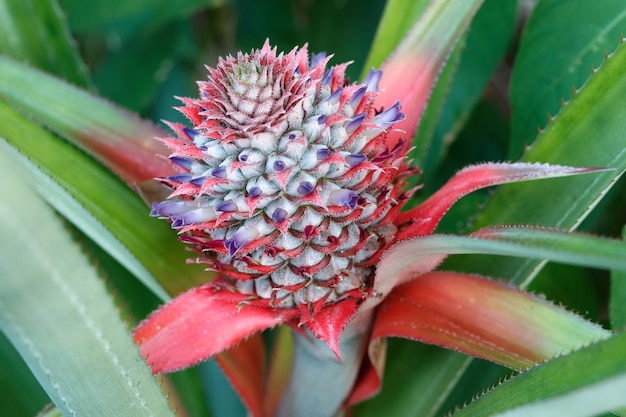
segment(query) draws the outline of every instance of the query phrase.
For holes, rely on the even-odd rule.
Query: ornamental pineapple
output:
[[[320,54],[308,56],[307,46],[280,55],[267,43],[259,50],[220,60],[216,68],[209,68],[208,81],[199,82],[200,98],[181,98],[184,106],[178,109],[193,123],[192,129],[180,124],[170,124],[178,137],[161,139],[174,151],[170,159],[181,167],[181,173],[161,179],[174,190],[167,201],[153,204],[152,215],[166,218],[198,255],[195,261],[222,275],[221,285],[248,296],[251,303],[279,308],[307,308],[312,314],[322,307],[351,297],[360,300],[370,295],[375,263],[398,231],[393,222],[411,192],[404,192],[407,177],[413,173],[405,159],[407,146],[402,140],[389,147],[386,139],[395,122],[404,119],[399,102],[383,110],[374,105],[382,72],[372,70],[362,84],[350,83],[344,75],[348,63],[326,68],[330,57]]]

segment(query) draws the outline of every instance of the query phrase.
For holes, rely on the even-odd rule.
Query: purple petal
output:
[[[367,91],[378,91],[378,85],[383,73],[381,70],[379,70],[371,69],[363,83],[367,85]]]
[[[272,220],[277,223],[281,222],[282,221],[287,218],[288,214],[286,210],[282,208],[278,208],[273,212],[272,216]]]
[[[220,166],[211,171],[211,175],[217,178],[224,179],[227,177],[226,167]]]
[[[204,184],[206,177],[199,177],[189,181],[189,182],[194,185],[198,186],[202,186]]]
[[[345,206],[353,209],[357,206],[359,199],[358,195],[352,190],[339,189],[331,192],[328,199],[330,205],[339,206]]]
[[[318,150],[317,149],[316,156],[319,162],[327,159],[330,157],[330,149],[326,148],[323,148]]]
[[[329,85],[331,84],[334,72],[334,67],[332,67],[326,72],[321,81],[322,83],[322,84],[330,86]]]
[[[230,256],[234,256],[238,250],[246,244],[250,242],[260,235],[259,231],[256,227],[252,226],[244,226],[239,229],[235,233],[232,237],[224,241],[224,245],[226,249],[228,249]]]
[[[405,118],[405,114],[400,111],[400,102],[396,100],[396,103],[376,116],[372,119],[372,123],[377,125],[383,129],[386,129],[395,123]]]
[[[331,104],[336,104],[339,102],[340,98],[343,88],[339,88],[328,97],[323,101],[325,101]]]
[[[326,123],[327,116],[325,115],[320,115],[317,120],[319,125],[322,125]]]
[[[306,195],[310,194],[313,190],[313,184],[307,181],[303,182],[301,182],[298,187],[297,190],[300,194]]]
[[[213,220],[217,217],[215,210],[211,207],[201,207],[203,208],[198,208],[179,215],[173,216],[171,217],[173,221],[172,224],[172,228],[176,229],[193,224],[198,224]]]
[[[350,167],[353,167],[364,161],[367,158],[363,155],[359,154],[352,154],[345,157],[346,162],[347,162]]]
[[[319,52],[321,53],[313,54],[311,55],[310,62],[310,66],[311,68],[316,66],[325,59],[327,55],[326,52]]]
[[[183,130],[191,139],[195,138],[199,133],[199,132],[193,129],[186,127],[184,127]]]
[[[353,117],[352,117],[346,126],[345,129],[348,134],[352,134],[362,123],[367,115],[365,113],[361,113],[357,115]]]
[[[273,169],[278,172],[282,171],[284,170],[286,166],[284,162],[280,160],[276,160],[273,164]]]
[[[182,201],[166,201],[159,203],[157,202],[153,203],[151,212],[150,213],[151,216],[169,216],[181,214],[191,210],[195,207],[197,207],[195,202],[191,201]]]
[[[189,173],[183,173],[179,174],[176,174],[168,177],[170,180],[181,183],[189,182],[193,177],[194,176]]]
[[[233,212],[238,211],[238,208],[235,202],[231,200],[227,200],[217,206],[216,210],[222,212]]]
[[[350,99],[348,103],[347,104],[353,108],[357,108],[361,101],[364,95],[367,90],[367,86],[363,86],[356,91]]]
[[[170,161],[171,161],[185,169],[189,170],[191,167],[193,161],[190,160],[185,158],[179,157],[169,157]]]
[[[258,197],[262,194],[262,190],[260,187],[256,186],[253,187],[249,189],[251,190],[248,190],[248,195],[251,197]]]

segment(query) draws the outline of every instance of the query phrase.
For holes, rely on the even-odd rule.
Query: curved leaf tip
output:
[[[524,369],[586,345],[610,337],[610,332],[537,296],[522,291],[503,282],[475,276],[444,271],[439,271],[422,275],[414,280],[395,288],[380,306],[372,334],[373,339],[384,337],[402,337],[437,345],[489,360],[516,369]]]
[[[179,296],[152,314],[134,330],[134,341],[139,345],[141,353],[154,373],[170,372],[194,365],[215,355],[231,347],[254,333],[276,326],[295,317],[296,312],[292,310],[274,309],[245,304],[247,296],[220,289],[212,283],[191,290]]]

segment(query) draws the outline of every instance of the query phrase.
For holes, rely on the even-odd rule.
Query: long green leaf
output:
[[[559,111],[562,99],[568,100],[572,95],[572,89],[580,87],[590,76],[592,66],[599,66],[602,62],[605,52],[613,50],[626,30],[626,8],[623,2],[611,0],[540,0],[525,27],[511,80],[512,124],[512,134],[509,157],[516,158],[522,153],[524,145],[531,144],[536,135],[536,128],[545,126],[548,121],[548,113],[553,115]]]
[[[113,105],[100,98],[26,65],[0,55],[0,96],[6,98],[16,109],[29,115],[92,155],[132,186],[157,177],[170,175],[177,171],[165,157],[170,153],[166,146],[154,138],[166,135],[163,131],[136,116]]]
[[[431,144],[427,149],[421,150],[426,154],[421,159],[420,168],[424,170],[423,179],[426,188],[433,185],[438,166],[441,158],[465,124],[497,67],[500,63],[509,46],[515,25],[516,11],[516,1],[510,0],[485,0],[469,27],[467,38],[454,81],[450,88],[450,93],[438,121]],[[455,158],[455,154],[450,157]]]
[[[623,133],[626,129],[626,117],[620,106],[626,96],[626,78],[623,73],[626,66],[626,48],[623,43],[593,76],[582,90],[568,103],[554,120],[542,133],[524,157],[524,161],[538,161],[571,166],[585,166],[610,167],[614,170],[588,176],[582,176],[543,182],[513,184],[497,189],[473,224],[475,228],[498,224],[529,224],[571,229],[576,228],[615,183],[626,168],[626,143]],[[451,261],[448,265],[451,269],[469,271],[512,279],[515,283],[524,287],[530,283],[540,264],[536,261],[498,260],[486,263],[484,257]]]
[[[90,85],[87,69],[80,56],[73,40],[66,25],[66,20],[56,0],[0,0],[0,54],[8,55],[56,75],[82,87],[86,87]]]
[[[626,348],[626,334],[622,333],[607,340],[603,341],[581,350],[553,360],[530,370],[502,384],[458,412],[453,417],[475,417],[488,415],[495,417],[548,417],[557,416],[580,417],[593,417],[601,413],[613,411],[626,405],[626,363],[623,359]]]
[[[7,155],[1,155],[0,172],[0,186],[6,197],[0,205],[0,233],[3,237],[3,249],[0,253],[0,327],[16,347],[48,394],[64,415],[83,416],[104,415],[127,416],[174,416],[150,371],[140,356],[126,326],[119,317],[119,313],[103,284],[76,244],[71,240],[58,217],[30,188],[27,182],[22,180],[24,173],[13,165]]]
[[[184,265],[188,254],[183,245],[176,240],[175,235],[166,223],[148,217],[148,208],[137,195],[106,169],[78,149],[59,139],[14,111],[5,102],[0,102],[0,135],[11,144],[0,140],[0,147],[14,158],[23,161],[28,168],[27,172],[32,175],[38,190],[55,208],[132,272],[159,296],[164,299],[169,298],[154,281],[155,277],[171,294],[181,292],[207,278],[201,267]],[[21,157],[15,150],[19,150],[26,158]]]

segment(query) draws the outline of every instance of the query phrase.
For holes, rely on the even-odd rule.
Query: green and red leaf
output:
[[[590,343],[609,337],[611,333],[537,296],[524,292],[502,282],[465,274],[440,271],[425,274],[414,280],[395,288],[379,307],[372,335],[374,339],[386,337],[402,337],[437,345],[502,364],[515,369],[525,369]]]
[[[153,373],[170,372],[194,365],[230,348],[253,334],[285,322],[293,318],[296,314],[295,310],[273,309],[246,304],[247,299],[246,295],[218,289],[213,283],[192,289],[182,294],[152,314],[134,330],[134,340],[140,347],[140,351],[152,368]]]

